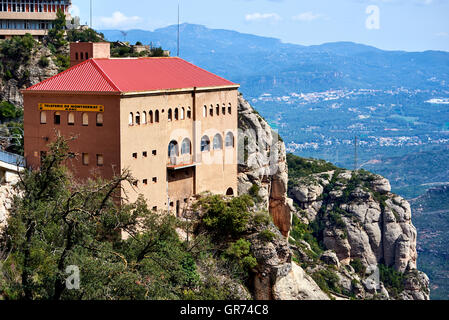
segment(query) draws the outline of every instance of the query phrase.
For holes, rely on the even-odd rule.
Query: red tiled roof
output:
[[[26,89],[30,91],[99,92],[136,92],[203,87],[231,86],[235,84],[196,66],[180,58],[133,58],[129,59],[90,59],[38,84]]]

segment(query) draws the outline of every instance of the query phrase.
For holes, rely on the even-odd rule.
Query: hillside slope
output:
[[[275,181],[269,177],[286,174],[289,178],[275,188],[286,189],[291,198],[285,197],[284,202],[288,207],[281,218],[274,216],[275,223],[282,229],[293,213],[293,223],[291,231],[289,251],[277,250],[278,254],[268,254],[270,271],[256,273],[255,297],[269,297],[283,299],[320,299],[324,294],[330,299],[387,299],[428,300],[430,292],[428,276],[417,270],[416,229],[412,224],[410,204],[402,198],[391,193],[390,182],[384,178],[365,171],[354,172],[341,169],[323,161],[302,159],[292,155],[286,155],[282,140],[273,142],[265,139],[276,135],[262,117],[241,97],[239,107],[241,123],[251,124],[240,129],[257,128],[255,136],[259,138],[259,145],[265,146],[268,153],[280,154],[277,159],[288,159],[288,167],[284,165],[279,166],[277,161],[261,161],[266,154],[256,149],[241,135],[239,148],[247,155],[245,163],[252,163],[251,167],[241,165],[240,186],[251,193],[257,191],[257,195],[266,202],[271,203],[270,195]],[[277,271],[273,272],[272,257],[275,257]],[[307,285],[298,283],[298,279],[308,279]],[[313,289],[316,284],[320,287],[320,293]],[[256,187],[248,189],[249,181]],[[297,209],[291,208],[292,198]],[[301,291],[302,287],[307,287],[306,292]],[[261,265],[268,263],[263,259]]]

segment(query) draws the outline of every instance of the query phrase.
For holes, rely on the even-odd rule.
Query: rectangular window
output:
[[[144,179],[143,182],[144,185],[148,185],[148,180],[146,179]]]
[[[41,124],[45,124],[47,123],[47,119],[46,112],[44,111],[42,111],[40,115],[40,122]]]
[[[54,124],[56,125],[60,125],[61,123],[61,116],[59,112],[56,112],[54,115]]]
[[[133,182],[133,185],[136,187],[138,187],[138,181],[137,180]]]
[[[158,180],[157,177],[155,177],[152,179],[153,183],[157,183]]]
[[[156,206],[152,208],[153,211],[157,211],[158,209],[158,207]]]
[[[138,158],[138,154],[137,153],[133,153],[133,158],[136,159]]]
[[[74,126],[75,124],[75,114],[73,113],[69,113],[68,116],[68,125],[70,126]]]
[[[85,153],[83,153],[82,158],[83,165],[87,166],[88,164],[89,166],[89,154]]]
[[[157,156],[157,150],[153,150],[152,152],[153,156]]]
[[[103,166],[104,164],[104,159],[103,155],[99,154],[97,154],[97,166]]]
[[[144,153],[143,151],[143,157],[147,157],[148,155],[149,154],[145,151]]]

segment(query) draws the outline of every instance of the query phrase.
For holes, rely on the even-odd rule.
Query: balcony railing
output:
[[[6,163],[10,165],[17,165],[21,167],[24,167],[25,165],[25,161],[24,157],[14,154],[0,150],[0,161]]]
[[[185,167],[189,167],[194,165],[192,155],[183,155],[179,156],[174,156],[169,158],[167,166],[168,168],[177,169]]]

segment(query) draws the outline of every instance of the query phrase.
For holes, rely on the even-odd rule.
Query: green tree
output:
[[[98,178],[84,183],[75,182],[63,164],[69,157],[68,140],[59,137],[49,147],[49,153],[43,158],[40,170],[24,172],[19,183],[20,195],[14,198],[13,210],[2,236],[3,246],[9,254],[0,261],[4,263],[0,271],[0,297],[8,299],[71,299],[104,299],[108,300],[129,299],[182,299],[185,292],[196,292],[199,278],[194,260],[177,235],[178,220],[173,216],[158,214],[148,209],[145,200],[139,199],[135,204],[122,204],[121,191],[123,184],[132,183],[133,179],[128,172],[107,181]],[[65,283],[67,266],[78,266],[81,273],[81,290],[68,290]],[[127,239],[122,239],[121,232],[127,235]]]
[[[88,28],[86,29],[76,29],[68,30],[67,33],[67,41],[72,42],[100,42],[104,41],[104,35],[101,33],[96,32],[94,29]]]
[[[215,195],[200,200],[199,205],[204,213],[203,222],[210,231],[221,237],[237,237],[246,230],[251,215],[248,209],[254,205],[254,203],[251,197],[247,195],[231,199],[233,200],[225,201],[220,195]]]
[[[4,101],[0,103],[0,118],[1,122],[2,122],[15,119],[22,117],[23,113],[23,111],[19,108],[7,101]]]
[[[52,45],[57,49],[58,49],[67,44],[66,38],[65,36],[67,20],[66,22],[66,16],[63,11],[64,10],[58,9],[56,16],[56,18],[53,22],[53,26],[48,32],[48,37],[47,35],[48,43]]]

